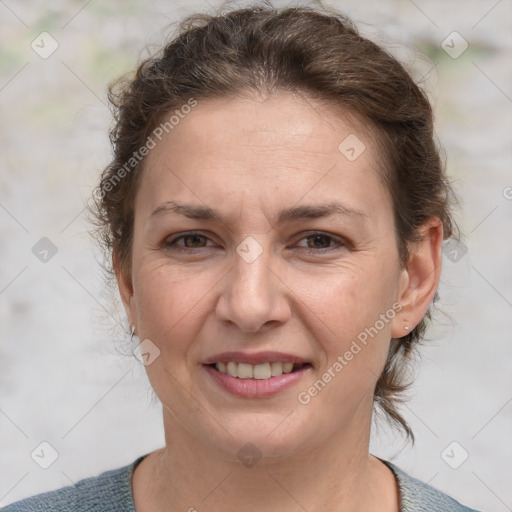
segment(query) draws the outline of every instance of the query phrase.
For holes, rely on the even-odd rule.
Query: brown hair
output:
[[[134,77],[123,77],[109,86],[109,99],[113,107],[115,123],[109,134],[115,157],[103,172],[94,196],[94,204],[90,209],[97,229],[93,233],[106,257],[105,269],[112,283],[115,277],[111,263],[114,254],[124,270],[130,271],[134,213],[134,200],[144,161],[139,154],[151,139],[155,129],[176,109],[193,100],[234,97],[250,91],[260,92],[285,91],[301,94],[353,114],[376,133],[383,155],[383,178],[393,202],[397,244],[402,266],[408,261],[408,247],[419,239],[418,228],[428,218],[437,217],[442,221],[445,239],[455,235],[456,227],[450,212],[453,193],[446,177],[433,132],[433,114],[428,98],[400,63],[384,49],[360,35],[352,21],[332,8],[322,12],[314,7],[274,8],[265,4],[231,11],[218,16],[203,14],[191,15],[181,22],[178,35],[157,53],[141,62]],[[406,375],[416,345],[422,340],[431,311],[430,307],[423,320],[404,338],[392,339],[387,363],[376,385],[374,401],[392,423],[401,428],[414,443],[414,434],[396,407],[410,383]]]

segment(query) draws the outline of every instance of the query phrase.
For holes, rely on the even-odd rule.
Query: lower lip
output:
[[[266,379],[245,379],[233,377],[227,374],[222,373],[208,365],[203,365],[206,370],[212,378],[220,387],[237,396],[251,398],[270,397],[292,386],[296,383],[312,368],[309,364],[296,371],[288,374],[284,374]]]

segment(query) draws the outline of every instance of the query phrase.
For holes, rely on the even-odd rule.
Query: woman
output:
[[[156,56],[141,63],[134,78],[111,90],[110,99],[117,110],[116,124],[111,134],[115,157],[102,176],[93,210],[98,238],[112,258],[112,266],[140,360],[163,407],[166,445],[126,466],[83,480],[78,484],[7,505],[5,512],[37,510],[128,510],[133,511],[194,510],[420,511],[468,511],[473,510],[369,453],[370,429],[374,407],[381,407],[392,423],[413,435],[395,405],[405,386],[406,365],[424,332],[440,279],[442,241],[457,234],[450,212],[450,188],[433,139],[432,110],[425,95],[396,60],[360,34],[345,16],[307,8],[277,9],[256,7],[233,11],[218,17],[198,15],[184,21],[179,35]]]

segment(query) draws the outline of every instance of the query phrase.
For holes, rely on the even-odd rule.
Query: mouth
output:
[[[312,366],[310,363],[299,363],[275,361],[256,364],[252,364],[233,361],[226,362],[221,361],[207,365],[215,371],[229,376],[233,378],[242,379],[267,380],[287,374],[294,373]]]
[[[314,365],[299,358],[291,355],[275,353],[245,354],[239,353],[224,353],[204,362],[202,366],[206,371],[210,383],[216,384],[220,390],[236,397],[253,399],[274,397],[287,389],[298,385],[301,380],[312,371]]]

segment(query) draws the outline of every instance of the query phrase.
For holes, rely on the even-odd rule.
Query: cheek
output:
[[[318,349],[324,353],[320,367],[308,387],[301,390],[310,400],[314,414],[330,415],[335,424],[346,421],[355,414],[363,402],[369,404],[373,401],[373,394],[376,382],[385,364],[389,347],[389,331],[391,324],[390,319],[380,320],[380,315],[387,311],[383,301],[376,300],[369,290],[356,281],[349,281],[341,284],[330,295],[325,297],[325,302],[312,305],[314,311],[318,311],[322,322],[316,321],[317,329],[314,336],[319,344]]]
[[[371,266],[366,264],[358,267],[353,267],[349,270],[342,268],[323,281],[312,282],[308,281],[303,288],[303,299],[330,331],[345,340],[356,337],[361,331],[375,323],[381,315],[391,308],[396,296],[395,291],[397,284],[392,277],[392,272],[385,272],[376,265]]]
[[[396,316],[395,299],[395,291],[397,283],[393,273],[391,263],[384,260],[374,259],[372,264],[368,258],[364,263],[339,270],[337,276],[324,284],[322,293],[308,294],[307,305],[315,315],[309,314],[316,326],[315,336],[325,354],[327,360],[322,362],[321,373],[325,376],[325,380],[336,382],[327,394],[332,394],[350,401],[349,394],[354,398],[371,390],[382,370],[386,360],[389,348],[391,321]]]
[[[158,397],[163,403],[174,407],[185,400],[180,389],[189,379],[189,369],[185,363],[187,359],[192,341],[196,338],[201,327],[204,306],[207,301],[204,290],[210,290],[214,284],[208,286],[204,276],[196,273],[194,277],[185,273],[180,267],[150,263],[140,266],[136,284],[137,304],[140,334],[146,339],[150,339],[159,349],[159,355],[152,363],[146,366],[146,371],[152,387]],[[194,404],[188,404],[188,408],[194,408]]]
[[[141,265],[134,285],[136,289],[138,316],[140,323],[140,331],[147,337],[155,340],[157,344],[165,343],[170,339],[176,339],[177,335],[183,338],[193,324],[193,317],[201,307],[201,299],[205,294],[205,290],[211,289],[212,285],[208,285],[208,280],[199,274],[192,278],[177,266],[147,264]]]

